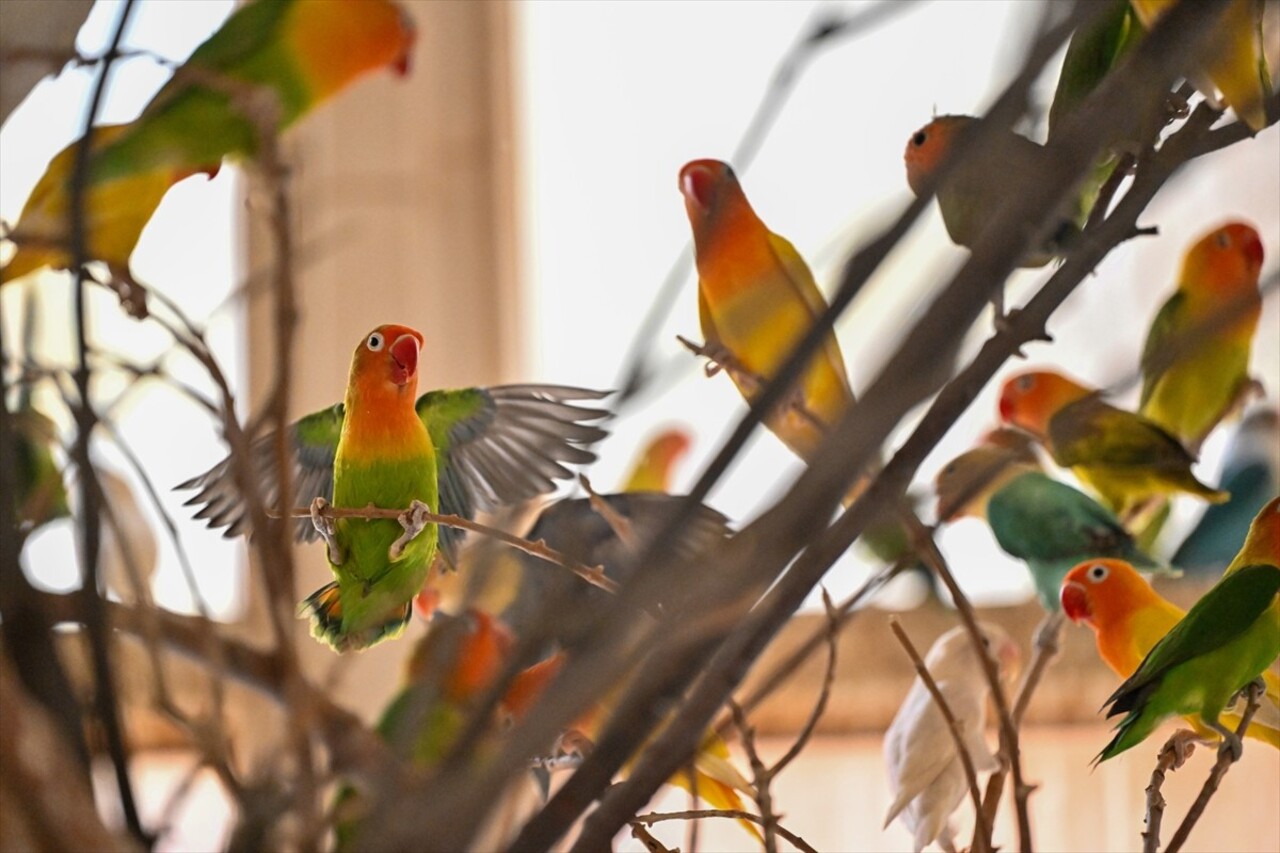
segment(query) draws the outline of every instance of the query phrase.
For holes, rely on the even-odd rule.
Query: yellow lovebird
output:
[[[716,350],[728,358],[727,371],[747,401],[756,399],[759,380],[768,381],[827,306],[806,263],[790,242],[769,230],[753,210],[730,166],[717,160],[696,160],[685,165],[679,173],[679,186],[692,227],[699,280],[699,313],[702,331],[714,360]],[[837,339],[829,333],[786,403],[764,420],[769,429],[803,460],[811,462],[825,432],[832,428],[854,399]]]
[[[1212,98],[1216,89],[1226,104],[1256,132],[1267,124],[1264,101],[1270,90],[1271,78],[1261,46],[1262,0],[1233,0],[1216,27],[1201,68],[1187,69],[1190,81],[1208,97]],[[1178,0],[1131,0],[1131,5],[1144,26],[1149,29]]]
[[[1085,622],[1094,632],[1099,655],[1119,677],[1129,678],[1147,654],[1185,615],[1184,611],[1164,598],[1126,561],[1115,559],[1096,559],[1082,562],[1066,575],[1060,592],[1063,611],[1075,623]],[[1266,686],[1266,696],[1246,735],[1280,749],[1280,681],[1273,672],[1262,673]],[[1202,724],[1194,714],[1184,718],[1201,737],[1217,740],[1220,735]],[[1234,730],[1241,720],[1238,712],[1223,713],[1222,724]]]
[[[1248,372],[1251,346],[1261,313],[1262,301],[1257,285],[1263,261],[1263,247],[1257,231],[1247,224],[1231,222],[1210,232],[1193,245],[1182,262],[1177,288],[1160,309],[1148,334],[1142,357],[1143,381],[1140,412],[1193,449],[1197,449],[1211,430],[1241,402],[1251,384]],[[1234,312],[1226,323],[1208,328],[1224,312]]]
[[[678,427],[670,427],[654,437],[633,464],[632,469],[624,481],[623,492],[670,492],[675,467],[678,461],[687,454],[692,441],[687,431]]]
[[[1026,430],[1043,441],[1057,464],[1069,468],[1123,519],[1150,498],[1182,491],[1215,503],[1224,502],[1230,495],[1201,483],[1190,471],[1195,459],[1178,440],[1148,418],[1112,406],[1102,401],[1097,393],[1053,371],[1027,371],[1005,380],[998,409],[1003,422]]]
[[[90,184],[85,193],[85,219],[86,259],[105,262],[117,283],[131,283],[130,258],[143,230],[170,187],[189,176],[202,173],[212,177],[218,172],[220,160],[196,168],[164,166]],[[72,264],[69,247],[70,186],[75,162],[78,139],[55,155],[32,191],[9,238],[17,247],[17,252],[0,271],[0,284],[7,284],[43,268],[66,269]],[[100,150],[126,132],[131,125],[101,125],[92,131],[91,152]]]

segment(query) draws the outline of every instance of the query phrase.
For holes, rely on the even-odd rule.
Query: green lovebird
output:
[[[575,403],[602,399],[607,394],[576,388],[530,385],[428,392],[415,401],[421,333],[403,326],[382,325],[365,337],[354,353],[345,402],[301,419],[291,426],[296,502],[312,504],[312,518],[299,520],[295,538],[302,542],[324,537],[336,580],[310,595],[299,608],[312,618],[312,635],[340,651],[361,649],[400,632],[409,619],[411,601],[422,586],[439,547],[444,562],[454,565],[462,531],[423,523],[422,512],[437,512],[471,518],[478,512],[524,501],[554,489],[555,480],[571,476],[566,464],[586,464],[596,457],[582,445],[598,441],[606,432],[590,422],[606,417],[607,411]],[[177,487],[200,490],[186,503],[201,507],[195,515],[233,535],[248,530],[248,521],[229,459]],[[278,487],[273,438],[269,434],[254,442],[252,460],[267,501],[275,502]],[[321,511],[329,501],[340,508],[376,507],[407,510],[397,519],[327,518]]]
[[[1103,762],[1142,742],[1166,717],[1197,714],[1204,724],[1223,735],[1223,746],[1237,759],[1243,748],[1239,737],[1219,721],[1220,714],[1236,693],[1256,679],[1280,654],[1280,497],[1273,498],[1256,516],[1239,554],[1220,579],[1148,653],[1137,669],[1105,702],[1108,717],[1124,714],[1114,736],[1095,760]]]
[[[62,472],[53,454],[53,449],[59,442],[55,423],[24,399],[11,417],[11,426],[14,432],[16,475],[16,519],[20,532],[24,535],[55,519],[69,516],[69,510]]]
[[[239,7],[213,35],[199,46],[127,129],[92,158],[92,181],[112,180],[157,168],[202,169],[229,156],[252,156],[258,151],[259,123],[245,113],[261,109],[273,128],[280,131],[369,71],[388,66],[406,74],[415,36],[413,25],[405,11],[389,0],[256,0]]]
[[[1045,474],[1027,440],[1008,430],[998,430],[976,447],[955,458],[941,469],[934,482],[938,498],[937,515],[940,523],[967,515],[985,518],[1002,550],[1026,563],[1043,606],[1054,614],[1060,609],[1059,592],[1063,578],[1077,563],[1091,558],[1118,557],[1144,568],[1157,569],[1161,564],[1140,550],[1115,514],[1084,493]]]

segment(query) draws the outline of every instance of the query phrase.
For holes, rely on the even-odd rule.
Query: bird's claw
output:
[[[337,540],[335,531],[334,520],[323,513],[330,505],[329,501],[322,497],[315,497],[310,506],[310,518],[316,531],[326,543],[327,557],[330,563],[335,566],[341,565],[345,559],[345,554],[341,545]]]
[[[1174,759],[1170,769],[1175,770],[1179,769],[1194,752],[1196,745],[1203,742],[1202,738],[1192,730],[1186,729],[1178,729],[1170,738],[1165,747],[1172,752]]]
[[[1223,733],[1223,739],[1218,749],[1218,755],[1228,754],[1232,763],[1239,761],[1242,756],[1243,750],[1243,745],[1240,737],[1235,732],[1227,731]]]
[[[406,547],[420,534],[427,524],[426,517],[431,511],[430,507],[421,501],[414,499],[409,508],[397,516],[397,520],[404,530],[403,534],[390,545],[388,555],[390,560],[395,561],[401,558]]]

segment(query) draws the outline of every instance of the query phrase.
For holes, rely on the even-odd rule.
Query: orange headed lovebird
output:
[[[936,193],[940,209],[949,237],[958,245],[972,248],[1007,197],[1041,180],[1047,164],[1044,147],[1009,130],[998,135],[995,150],[988,152],[969,151]],[[975,125],[978,119],[967,115],[937,116],[910,136],[904,154],[908,185],[916,195],[956,147],[963,134]],[[1064,213],[1043,244],[1022,259],[1022,267],[1040,267],[1059,255],[1080,230],[1070,214]]]
[[[1200,723],[1223,736],[1222,750],[1228,750],[1238,760],[1242,748],[1239,736],[1220,722],[1220,716],[1235,694],[1255,680],[1280,656],[1280,497],[1275,498],[1259,512],[1240,551],[1221,579],[1153,646],[1135,670],[1107,700],[1108,717],[1124,714],[1112,739],[1097,758],[1105,761],[1141,742],[1168,716],[1196,714]]]
[[[90,179],[95,183],[158,168],[194,169],[217,163],[225,156],[252,156],[258,151],[261,123],[279,132],[365,74],[388,65],[406,74],[416,32],[406,11],[390,0],[332,0],[316,3],[305,0],[255,0],[240,6],[212,36],[199,46],[123,134],[94,155]]]
[[[1274,69],[1268,70],[1262,44],[1262,0],[1233,0],[1214,29],[1214,35],[1201,68],[1188,69],[1190,82],[1211,99],[1217,89],[1222,98],[1255,133],[1266,126],[1265,100],[1270,91]],[[1131,0],[1132,6],[1142,24],[1149,29],[1177,0]]]
[[[1251,382],[1248,373],[1251,344],[1259,321],[1262,300],[1257,285],[1263,259],[1263,245],[1254,227],[1234,221],[1209,232],[1190,248],[1183,260],[1177,288],[1160,309],[1148,334],[1142,357],[1143,381],[1140,412],[1191,448],[1197,449],[1214,426],[1240,402]],[[1223,311],[1235,311],[1230,322],[1212,329],[1205,326]]]
[[[106,262],[116,282],[132,282],[128,261],[143,230],[170,187],[192,174],[204,173],[212,177],[217,173],[220,161],[215,159],[211,164],[188,167],[164,166],[90,184],[85,197],[86,258]],[[72,264],[69,248],[70,187],[78,142],[73,142],[55,155],[26,201],[18,221],[9,237],[18,247],[17,252],[0,271],[0,284],[6,284],[43,268],[66,269]],[[105,125],[94,128],[91,151],[98,151],[127,132],[131,125]],[[141,308],[140,303],[133,301],[131,307]]]
[[[1216,504],[1226,500],[1228,495],[1203,484],[1190,472],[1195,459],[1178,440],[1146,417],[1111,406],[1100,399],[1097,393],[1051,370],[1021,372],[1005,381],[998,404],[1002,421],[1030,432],[1044,442],[1057,464],[1069,468],[1123,518],[1150,497],[1186,491]]]
[[[676,426],[664,430],[649,443],[635,462],[625,481],[623,491],[630,492],[652,491],[670,493],[675,466],[688,452],[692,440],[687,431]]]
[[[313,518],[300,520],[295,536],[301,541],[324,537],[336,579],[307,598],[300,608],[311,615],[313,635],[340,651],[364,648],[401,631],[439,545],[444,560],[452,566],[460,543],[460,531],[423,523],[423,511],[472,517],[478,512],[524,501],[553,489],[555,480],[571,476],[565,465],[591,462],[595,455],[579,445],[598,441],[606,432],[591,423],[608,412],[575,404],[607,396],[599,392],[556,386],[521,385],[428,392],[415,400],[421,333],[403,326],[385,324],[367,335],[355,350],[345,402],[303,418],[291,426],[295,494],[299,503],[311,502]],[[234,535],[247,529],[248,520],[228,459],[178,487],[200,489],[188,503],[202,506],[196,515]],[[250,450],[263,495],[273,502],[279,486],[273,435],[258,438]],[[330,501],[340,508],[376,507],[405,510],[398,519],[326,518],[321,511]]]
[[[1118,676],[1128,678],[1147,654],[1185,615],[1185,611],[1165,599],[1127,562],[1117,559],[1095,559],[1082,562],[1065,576],[1060,592],[1063,611],[1073,622],[1084,622],[1094,631],[1099,655]],[[1267,696],[1246,735],[1280,749],[1280,682],[1271,671],[1263,671]],[[1195,715],[1186,718],[1201,737],[1219,738],[1217,732],[1202,725]],[[1222,723],[1234,730],[1239,723],[1240,713],[1223,713]]]
[[[827,306],[805,261],[790,242],[769,230],[752,209],[730,165],[716,160],[696,160],[683,166],[678,179],[692,229],[699,280],[699,317],[708,348],[724,352],[735,364],[724,365],[745,398],[752,401],[758,393],[757,381],[770,379]],[[810,462],[825,432],[831,428],[854,400],[839,345],[834,335],[829,333],[795,388],[791,405],[784,404],[764,422],[800,458]]]

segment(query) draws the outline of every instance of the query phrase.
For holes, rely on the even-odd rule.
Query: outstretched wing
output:
[[[437,453],[440,512],[473,519],[475,513],[525,501],[555,489],[555,481],[572,476],[566,465],[588,464],[596,457],[587,447],[608,434],[598,423],[610,415],[608,410],[592,405],[609,393],[571,387],[548,385],[513,385],[429,392],[418,399],[417,410],[430,435]],[[455,557],[464,531],[441,526],[439,533],[440,548],[451,563]]]
[[[343,404],[336,405],[304,417],[289,426],[295,506],[308,506],[315,497],[333,498],[333,465],[344,416]],[[229,538],[250,532],[248,516],[240,490],[236,485],[232,461],[229,456],[207,471],[178,485],[177,490],[200,490],[184,504],[201,507],[193,517],[205,520],[210,528],[226,528],[223,535]],[[251,473],[256,479],[267,506],[273,506],[278,499],[279,479],[273,432],[255,439],[250,448]],[[318,536],[310,519],[298,519],[295,529],[295,540],[313,542]]]

